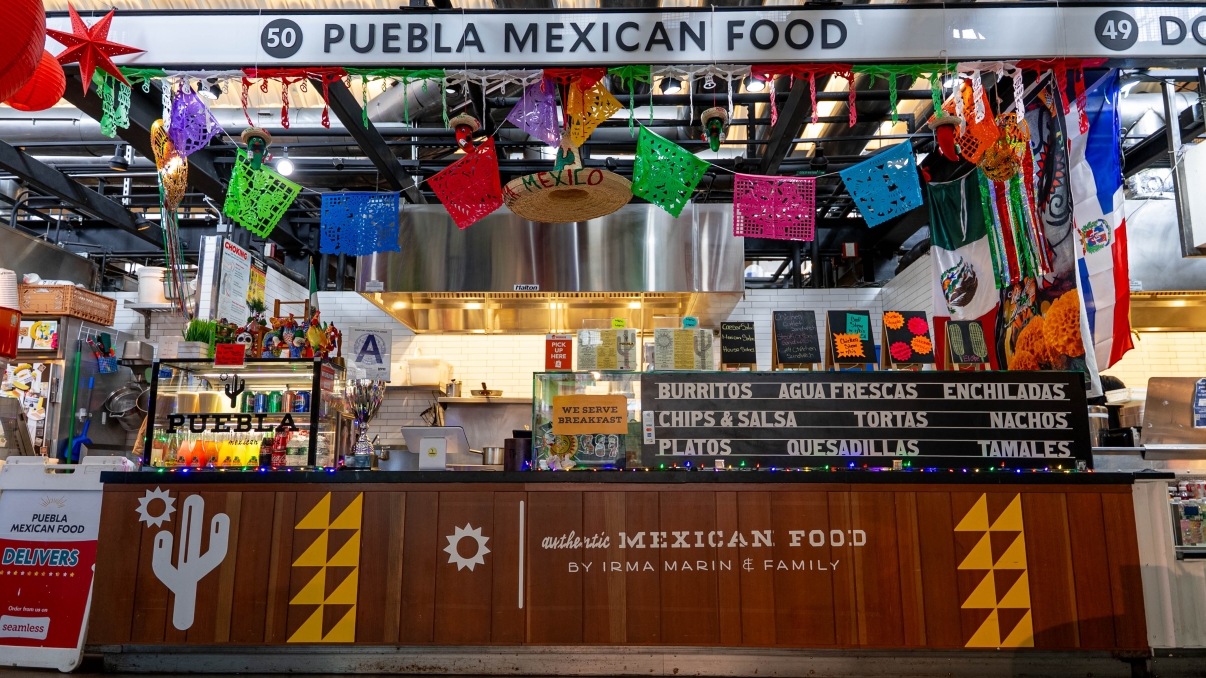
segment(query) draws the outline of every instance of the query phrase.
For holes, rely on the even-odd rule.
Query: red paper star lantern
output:
[[[79,63],[83,88],[86,93],[90,85],[95,68],[99,67],[104,71],[129,86],[129,83],[110,58],[114,56],[143,52],[143,50],[108,41],[107,37],[114,10],[90,27],[86,26],[73,7],[69,5],[72,28],[72,34],[52,29],[46,31],[48,35],[68,48],[56,57],[61,64]]]

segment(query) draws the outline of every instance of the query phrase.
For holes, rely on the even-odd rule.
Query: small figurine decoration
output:
[[[471,151],[475,148],[472,140],[472,135],[480,129],[480,124],[478,120],[470,115],[463,113],[454,117],[448,121],[448,127],[455,130],[457,146],[467,153]]]
[[[939,151],[944,158],[953,162],[959,160],[959,150],[957,146],[957,138],[964,123],[963,119],[954,115],[939,115],[928,122],[930,129],[934,131]]]
[[[246,146],[250,157],[250,162],[252,170],[258,170],[261,168],[267,148],[272,144],[272,136],[267,130],[256,127],[249,127],[242,132],[241,139]]]
[[[341,357],[341,333],[333,324],[321,322],[319,313],[316,309],[308,319],[298,318],[292,314],[286,317],[273,318],[266,324],[260,344],[262,358],[330,358],[333,352],[337,357]],[[254,333],[249,324],[247,330],[249,334]]]
[[[704,130],[700,140],[707,142],[712,151],[718,151],[721,145],[726,139],[725,129],[729,121],[729,116],[726,110],[720,107],[713,107],[705,110],[701,113],[701,120]]]

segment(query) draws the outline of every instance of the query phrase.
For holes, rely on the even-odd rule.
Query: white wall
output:
[[[883,311],[924,311],[928,318],[932,313],[933,282],[931,276],[931,255],[926,253],[913,262],[910,266],[886,283],[882,290],[880,299]]]

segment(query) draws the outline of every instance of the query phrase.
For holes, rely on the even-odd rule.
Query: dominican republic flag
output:
[[[1074,203],[1073,210],[1078,241],[1075,248],[1079,279],[1078,284],[1083,305],[1082,320],[1082,336],[1086,337],[1086,358],[1094,356],[1097,370],[1108,369],[1133,347],[1129,322],[1130,294],[1120,142],[1119,79],[1117,70],[1111,70],[1087,89],[1083,124],[1078,104],[1071,98],[1066,123],[1069,135],[1070,188]]]

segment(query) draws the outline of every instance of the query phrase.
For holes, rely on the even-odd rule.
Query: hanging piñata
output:
[[[810,241],[814,239],[815,227],[815,177],[777,177],[737,174],[734,179],[734,236],[767,238],[785,240]]]
[[[238,149],[236,161],[229,185],[223,211],[230,218],[261,238],[266,238],[279,222],[301,190],[301,186],[285,178],[266,166],[254,171],[244,149]]]
[[[641,128],[633,171],[632,193],[665,210],[673,216],[678,217],[708,168],[709,164],[677,144],[658,135],[645,128]]]
[[[494,138],[488,138],[485,142],[473,147],[459,160],[432,177],[427,182],[459,228],[464,229],[497,210],[503,203]]]
[[[47,35],[68,48],[55,57],[63,65],[79,62],[81,74],[81,82],[85,93],[93,79],[94,71],[97,67],[123,84],[128,87],[129,83],[110,58],[116,56],[144,52],[144,50],[112,42],[107,39],[109,29],[115,10],[111,10],[107,15],[90,27],[85,24],[73,7],[69,3],[69,10],[72,27],[71,33],[50,29],[45,30]]]
[[[323,193],[322,200],[320,252],[324,254],[339,254],[360,256],[385,251],[399,251],[399,225],[398,221],[399,193],[355,192]]]
[[[923,202],[911,144],[907,140],[839,173],[848,191],[869,227],[873,227],[921,206]]]

